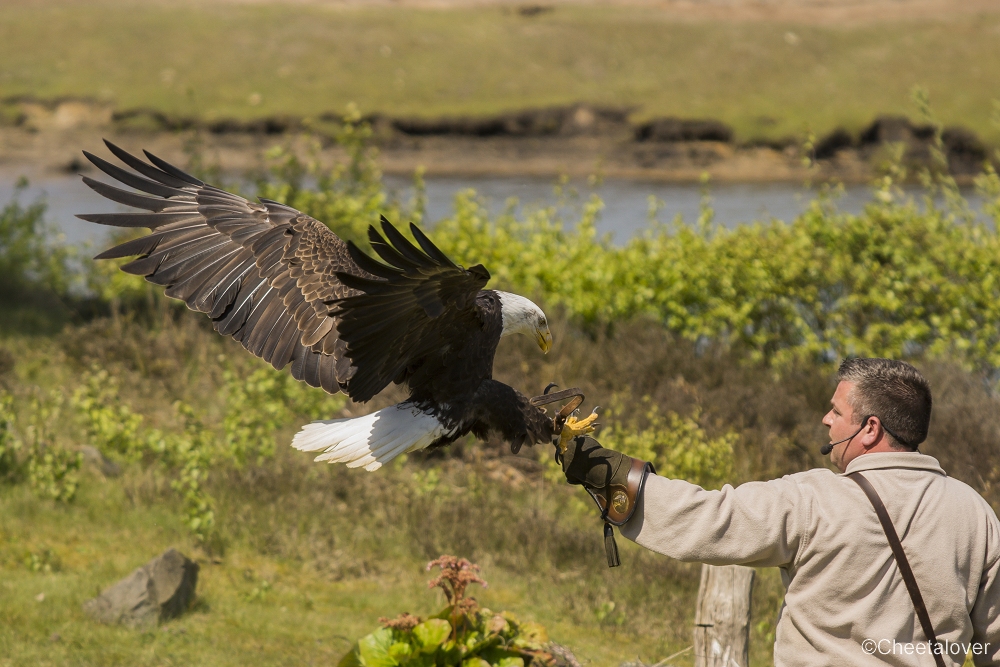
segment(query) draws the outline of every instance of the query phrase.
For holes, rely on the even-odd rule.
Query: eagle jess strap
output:
[[[846,475],[861,487],[873,506],[887,538],[894,557],[909,594],[917,616],[925,635],[934,647],[932,651],[937,667],[946,667],[941,653],[942,648],[934,632],[932,624],[920,591],[900,541],[885,507],[875,489],[865,477],[859,472]]]

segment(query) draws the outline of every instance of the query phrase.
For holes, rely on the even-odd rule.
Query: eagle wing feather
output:
[[[346,243],[320,222],[288,206],[262,198],[258,204],[205,183],[147,152],[149,164],[106,140],[109,150],[136,173],[130,172],[84,150],[85,155],[99,170],[139,192],[128,191],[84,176],[83,183],[110,200],[149,212],[90,214],[77,216],[85,220],[110,226],[151,229],[153,233],[123,243],[97,255],[97,260],[138,256],[121,268],[166,288],[166,296],[183,300],[190,309],[209,314],[217,331],[238,340],[249,351],[280,369],[290,364],[292,376],[334,394],[347,384],[355,368],[342,360],[347,346],[340,339],[330,304],[358,292],[338,279],[338,273],[360,278],[376,278],[356,264]]]
[[[467,270],[451,262],[414,224],[409,227],[421,248],[417,247],[383,217],[381,226],[384,237],[373,227],[368,228],[371,246],[382,262],[368,256],[352,243],[348,242],[348,250],[355,263],[373,277],[368,277],[338,272],[340,282],[358,292],[338,301],[337,310],[339,335],[347,344],[346,355],[359,370],[350,381],[349,393],[354,400],[368,400],[391,382],[404,382],[410,378],[410,368],[443,364],[448,354],[483,326],[475,306],[475,297],[490,279],[489,273],[480,264]]]

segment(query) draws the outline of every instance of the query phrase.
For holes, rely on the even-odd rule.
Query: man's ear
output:
[[[881,425],[879,418],[875,416],[871,416],[866,420],[865,429],[862,434],[862,444],[866,447],[872,447],[878,442],[884,430]]]

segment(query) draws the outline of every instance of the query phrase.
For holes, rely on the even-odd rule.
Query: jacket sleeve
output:
[[[987,508],[988,548],[989,559],[986,563],[981,577],[977,597],[970,614],[973,627],[972,641],[983,647],[982,653],[972,655],[976,666],[1000,664],[1000,534],[998,530],[1000,526],[991,508]]]
[[[717,491],[710,491],[685,481],[649,475],[632,519],[620,528],[622,535],[650,549],[682,561],[694,561],[717,565],[739,564],[754,567],[784,567],[793,562],[807,530],[809,509],[798,484],[788,477],[770,481],[745,483],[736,488],[728,485]]]

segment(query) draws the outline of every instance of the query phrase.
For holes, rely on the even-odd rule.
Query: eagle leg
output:
[[[573,416],[569,416],[566,420],[561,431],[557,445],[560,455],[565,453],[567,447],[570,440],[579,436],[594,432],[597,425],[594,423],[598,417],[597,408],[587,417],[581,420]]]

